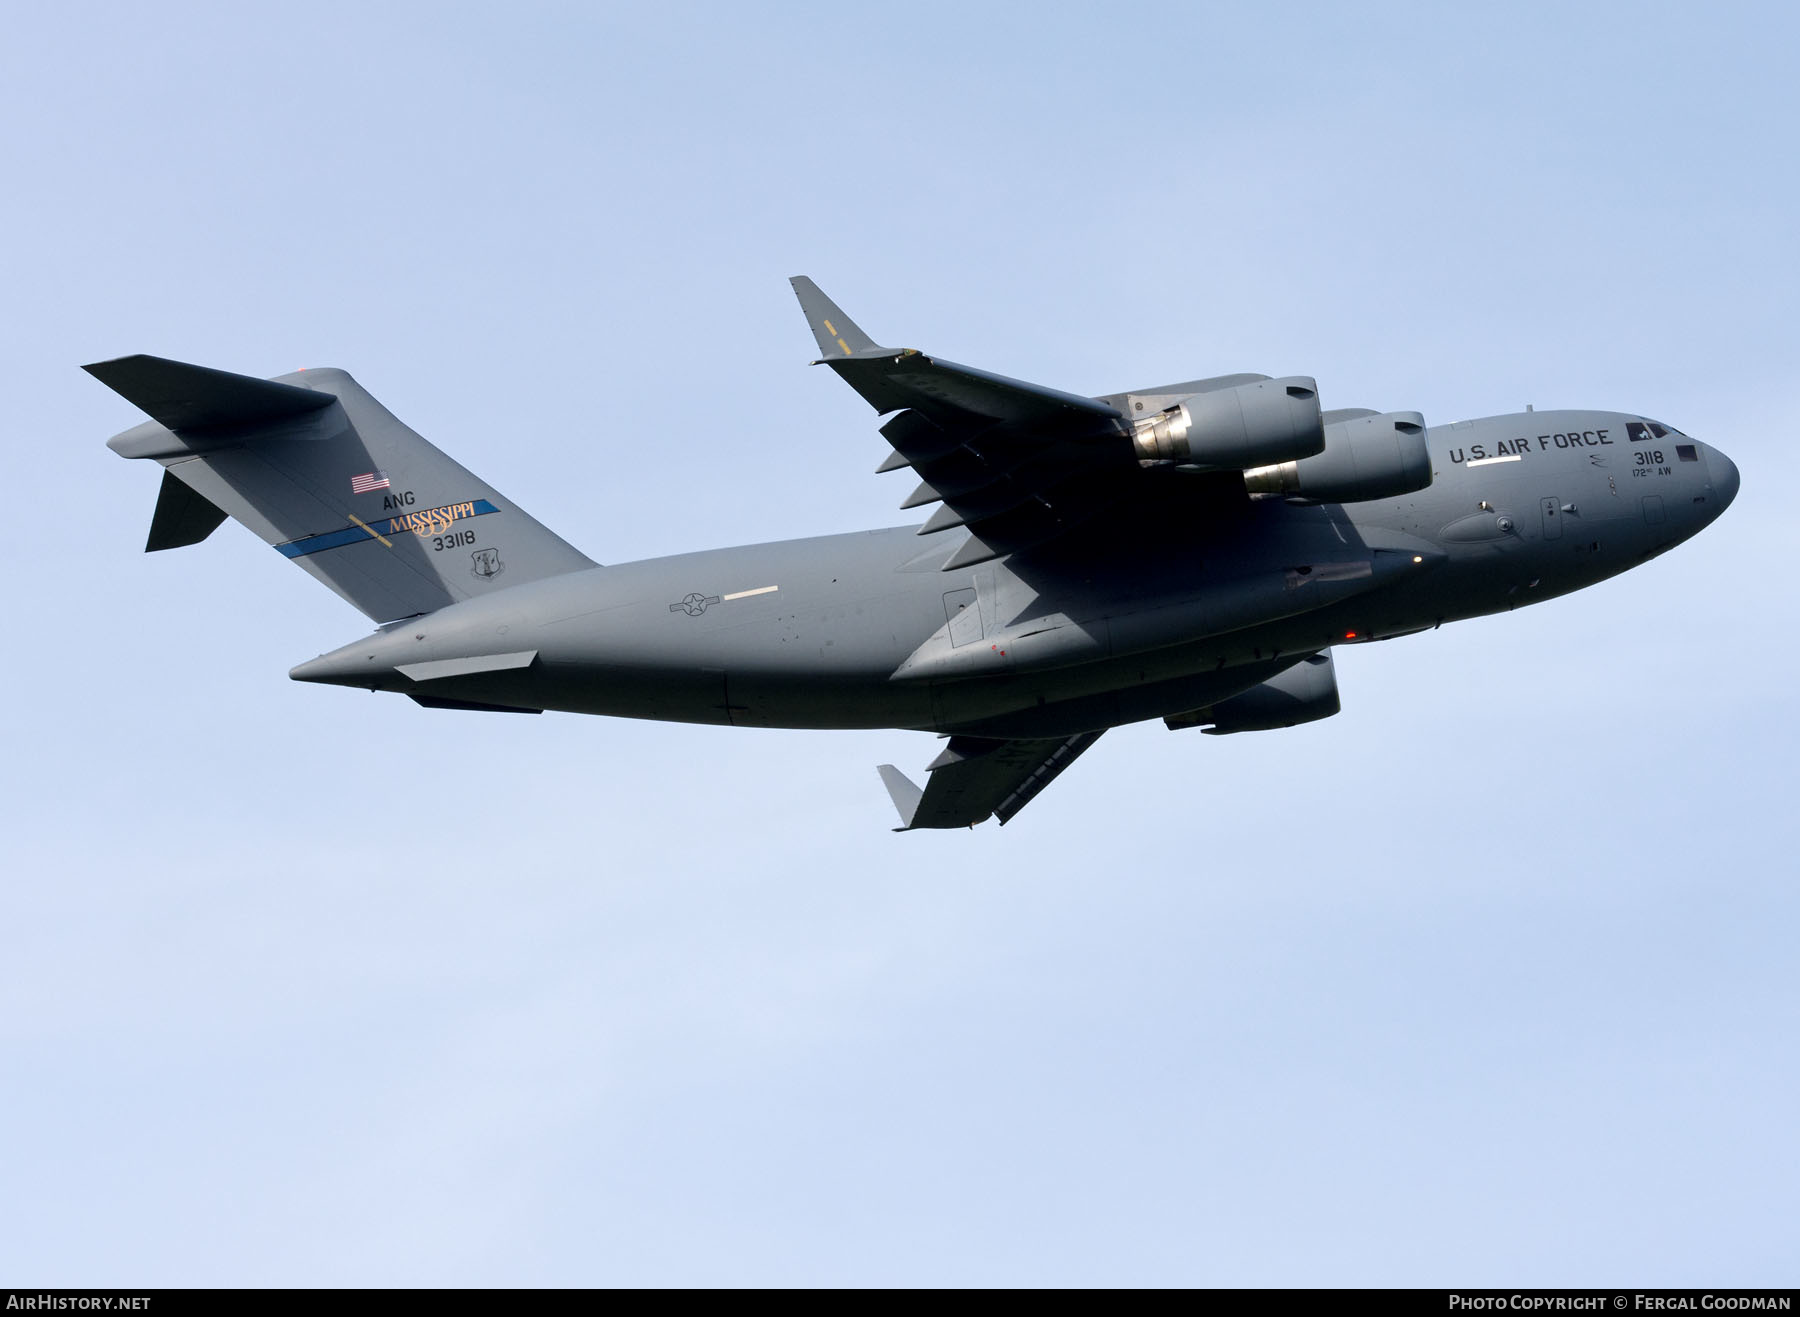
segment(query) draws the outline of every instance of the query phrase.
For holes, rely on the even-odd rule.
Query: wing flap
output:
[[[1047,787],[1081,754],[1103,734],[1104,729],[1073,735],[1063,741],[1048,755],[1044,757],[1025,779],[995,806],[994,812],[1002,827],[1006,824]]]

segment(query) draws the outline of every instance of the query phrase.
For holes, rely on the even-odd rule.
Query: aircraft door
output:
[[[952,648],[980,640],[983,636],[983,625],[975,589],[963,589],[945,593],[943,597],[946,618],[949,625],[949,637]]]
[[[1546,542],[1560,538],[1562,513],[1557,499],[1553,497],[1545,497],[1540,500],[1542,527],[1542,537]]]

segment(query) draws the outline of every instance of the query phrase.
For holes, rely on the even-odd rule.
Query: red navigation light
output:
[[[1349,631],[1345,633],[1345,640],[1353,640],[1357,638],[1357,633],[1353,631]]]

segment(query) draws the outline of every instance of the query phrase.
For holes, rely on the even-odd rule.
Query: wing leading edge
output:
[[[822,355],[815,364],[827,364],[881,413],[915,407],[952,424],[969,418],[980,422],[1040,425],[1071,419],[1077,428],[1126,435],[1123,413],[1109,403],[930,357],[916,349],[879,346],[805,275],[790,279]]]

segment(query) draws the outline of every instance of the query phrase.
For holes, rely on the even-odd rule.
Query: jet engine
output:
[[[1362,415],[1334,421],[1324,427],[1324,450],[1313,456],[1245,470],[1245,489],[1253,496],[1280,496],[1296,502],[1355,502],[1392,497],[1422,489],[1431,484],[1432,472],[1424,420],[1417,411]]]
[[[1145,461],[1171,461],[1200,470],[1232,470],[1295,461],[1323,452],[1326,441],[1315,381],[1309,377],[1292,377],[1252,383],[1196,394],[1134,425],[1134,441],[1139,458]]]
[[[1336,715],[1341,708],[1330,651],[1325,651],[1305,658],[1264,683],[1209,706],[1165,718],[1165,724],[1171,731],[1200,726],[1206,734],[1217,735],[1284,728]]]

